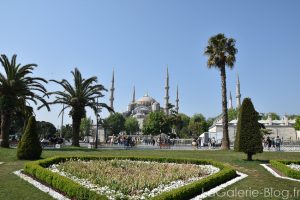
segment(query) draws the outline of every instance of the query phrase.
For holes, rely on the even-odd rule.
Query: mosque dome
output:
[[[153,103],[158,102],[153,98],[151,97],[147,94],[146,94],[135,102],[137,103],[136,104],[140,105],[151,106]]]

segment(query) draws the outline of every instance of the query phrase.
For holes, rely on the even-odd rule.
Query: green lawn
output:
[[[261,166],[259,164],[268,162],[270,159],[293,160],[300,160],[300,153],[268,152],[254,156],[255,161],[250,162],[243,160],[245,158],[245,154],[239,153],[232,151],[190,151],[148,150],[93,150],[78,148],[67,148],[67,149],[43,151],[42,157],[45,158],[53,156],[62,155],[112,155],[143,156],[150,156],[180,158],[187,158],[210,159],[229,164],[239,171],[249,175],[247,178],[227,188],[216,196],[208,199],[300,199],[300,182],[296,182],[275,178]],[[0,166],[0,199],[11,200],[24,199],[40,199],[52,199],[51,197],[35,188],[29,184],[15,176],[12,172],[22,168],[25,162],[16,159],[16,149],[6,149],[0,148],[0,162],[6,162]],[[235,197],[232,197],[234,192],[240,192],[240,198],[237,193],[235,193]],[[222,197],[225,193],[228,196]],[[242,192],[246,193],[248,194],[242,194]]]

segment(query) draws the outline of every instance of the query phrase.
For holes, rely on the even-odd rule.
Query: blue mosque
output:
[[[127,109],[123,114],[126,117],[132,116],[132,117],[136,118],[139,123],[140,128],[142,128],[144,120],[149,113],[159,111],[164,111],[166,115],[169,115],[169,107],[170,103],[169,90],[170,89],[169,82],[169,76],[168,67],[167,67],[165,83],[165,88],[164,86],[165,91],[164,104],[163,106],[157,101],[153,98],[147,93],[143,96],[137,99],[136,100],[135,91],[135,87],[133,87],[132,101],[128,104]],[[114,84],[115,79],[114,76],[114,72],[113,72],[110,91],[110,107],[114,109],[114,93],[115,89]],[[177,87],[176,93],[175,108],[176,112],[180,111],[179,110],[179,98],[178,85]]]

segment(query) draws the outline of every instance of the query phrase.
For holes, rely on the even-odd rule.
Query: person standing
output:
[[[268,136],[266,141],[267,141],[268,149],[269,151],[272,145],[272,142],[269,136]]]
[[[211,141],[212,147],[214,149],[215,149],[216,141],[214,136]]]
[[[276,151],[280,151],[281,139],[280,140],[279,136],[277,136],[275,142],[276,147]]]

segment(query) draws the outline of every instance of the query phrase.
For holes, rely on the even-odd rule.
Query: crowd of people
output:
[[[130,146],[132,147],[139,144],[151,145],[153,146],[163,144],[174,145],[174,140],[169,138],[161,137],[147,137],[143,138],[134,136],[122,135],[118,135],[120,136],[109,136],[107,140],[106,141],[107,144],[113,145],[115,144],[119,145]]]
[[[215,137],[209,138],[208,137],[207,142],[203,141],[204,138],[202,138],[199,136],[198,138],[193,140],[192,145],[193,146],[199,148],[206,146],[208,146],[209,149],[215,149],[217,145],[217,141],[216,141]]]
[[[264,137],[263,140],[263,146],[264,148],[268,148],[268,150],[272,150],[270,149],[273,148],[277,151],[280,151],[280,147],[282,144],[283,139],[282,141],[278,135],[276,138],[272,137],[274,138],[270,138],[269,136],[265,139]]]

